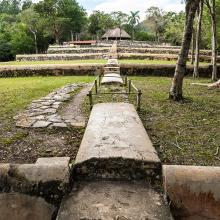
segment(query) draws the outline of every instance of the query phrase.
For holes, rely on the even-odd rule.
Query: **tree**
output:
[[[163,33],[164,39],[174,45],[181,45],[183,33],[185,20],[185,13],[183,12],[177,13],[169,12],[164,15],[164,19],[163,19],[165,24]]]
[[[212,73],[212,80],[215,81],[217,80],[217,28],[216,11],[216,1],[214,0],[205,0],[205,2],[208,7],[210,13],[212,24],[212,64],[213,68]]]
[[[35,47],[34,46],[34,41],[31,36],[30,36],[26,27],[26,26],[21,23],[17,23],[19,24],[15,24],[12,28],[11,26],[11,40],[12,52],[14,55],[18,54],[22,54],[33,53]]]
[[[0,13],[4,13],[12,15],[16,15],[17,14],[20,12],[20,7],[21,1],[19,0],[2,0],[0,3]]]
[[[202,24],[203,10],[204,0],[201,0],[200,3],[198,10],[198,19],[197,23],[196,40],[196,47],[195,56],[194,71],[193,75],[194,77],[198,77],[199,75],[198,68],[199,70],[199,58],[200,60],[199,56],[200,54],[201,36]]]
[[[159,43],[160,39],[160,33],[162,33],[164,29],[165,22],[164,21],[164,11],[158,8],[153,6],[154,7],[150,7],[146,12],[146,21],[145,19],[146,25],[150,26],[153,31],[154,31],[156,39]]]
[[[41,25],[40,21],[41,19],[40,15],[35,11],[33,7],[31,7],[23,11],[22,12],[20,16],[21,18],[21,22],[25,25],[26,25],[29,30],[31,34],[33,34],[34,41],[35,47],[35,51],[37,55],[38,53],[38,47],[37,40],[38,32],[40,32],[42,28]]]
[[[186,0],[185,13],[186,13],[185,28],[182,43],[181,49],[176,66],[175,72],[172,84],[169,95],[170,99],[172,99],[176,101],[182,100],[183,98],[182,85],[183,87],[183,79],[186,72],[186,65],[188,57],[191,42],[192,38],[193,25],[196,11],[199,5],[200,1],[201,0]]]
[[[102,35],[109,29],[115,27],[115,21],[114,21],[112,16],[111,15],[104,12],[99,11],[95,11],[90,15],[89,20],[89,31],[92,35],[96,35],[97,39],[98,38]]]
[[[45,0],[40,2],[35,5],[35,10],[42,16],[43,16],[48,27],[48,31],[51,32],[57,44],[59,44],[62,38],[65,38],[68,34],[66,33],[75,32],[80,32],[83,26],[86,22],[86,15],[85,10],[81,7],[79,5],[75,0]]]
[[[131,10],[130,15],[128,19],[128,21],[132,28],[132,40],[134,40],[135,26],[139,23],[140,17],[139,15],[139,11],[133,12]]]
[[[115,24],[118,28],[119,26],[120,32],[120,37],[121,35],[121,30],[123,26],[124,25],[125,25],[128,20],[128,16],[127,14],[120,11],[116,11],[118,12],[112,12],[111,17],[112,15],[112,17],[115,22]]]
[[[66,26],[64,30],[64,34],[65,33],[62,37],[63,38],[66,40],[68,40],[69,39],[64,37],[66,36],[71,36],[71,40],[73,40],[73,33],[78,34],[76,33],[80,33],[86,24],[87,22],[87,15],[84,9],[74,0],[60,0],[62,1],[58,1],[58,5],[59,13],[60,16],[67,19],[66,22]]]

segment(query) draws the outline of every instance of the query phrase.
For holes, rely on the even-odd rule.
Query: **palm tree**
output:
[[[130,11],[130,15],[128,19],[128,21],[132,28],[132,40],[134,40],[134,36],[135,26],[139,23],[140,17],[139,15],[139,11],[135,11],[137,12]]]

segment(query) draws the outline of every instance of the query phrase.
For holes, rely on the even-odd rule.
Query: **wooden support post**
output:
[[[137,110],[140,111],[141,101],[141,97],[142,93],[141,90],[138,90],[137,99]]]
[[[125,84],[125,88],[127,85],[127,81],[128,79],[126,75],[124,79]]]
[[[131,80],[129,80],[128,88],[128,92],[130,95],[131,91]]]
[[[101,74],[99,74],[99,87],[101,84]]]
[[[90,106],[90,110],[92,110],[93,106],[92,92],[93,91],[89,91],[88,95],[89,99]]]
[[[98,91],[98,87],[97,78],[95,81],[95,92],[97,95]]]

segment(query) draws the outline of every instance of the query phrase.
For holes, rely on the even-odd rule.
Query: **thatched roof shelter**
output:
[[[102,37],[102,39],[111,40],[130,40],[131,38],[131,37],[125,30],[118,28],[114,28],[116,29],[111,29],[106,32]]]

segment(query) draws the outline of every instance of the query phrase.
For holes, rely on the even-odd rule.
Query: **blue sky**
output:
[[[118,11],[122,11],[128,13],[131,11],[140,11],[141,16],[142,20],[144,18],[144,14],[147,9],[148,8],[152,6],[157,6],[165,10],[166,11],[174,11],[178,12],[184,9],[184,5],[182,3],[181,5],[181,0],[134,0],[136,1],[128,0],[78,0],[79,3],[87,10],[89,14],[94,10],[99,10],[107,12]]]

